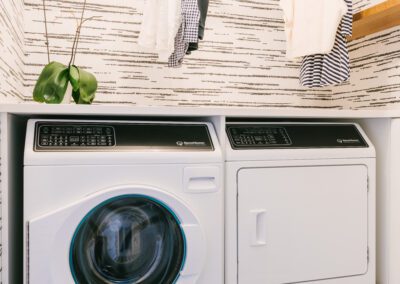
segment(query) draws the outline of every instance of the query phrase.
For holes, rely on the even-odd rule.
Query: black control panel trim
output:
[[[258,149],[274,149],[329,148],[367,148],[368,145],[362,135],[354,124],[340,124],[308,123],[291,124],[269,123],[248,123],[244,124],[238,123],[227,124],[226,131],[231,147],[235,150]]]
[[[144,151],[148,150],[185,152],[190,151],[215,151],[214,146],[207,124],[162,123],[152,122],[147,123],[141,122],[85,122],[39,121],[35,123],[34,151],[56,152],[81,151],[85,152],[96,151]],[[43,132],[43,128],[47,128],[45,135]],[[52,140],[49,146],[50,135]],[[79,129],[79,133],[76,133],[76,129]],[[84,140],[82,144],[82,137]]]

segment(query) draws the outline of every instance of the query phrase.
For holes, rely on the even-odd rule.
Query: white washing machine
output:
[[[29,120],[27,128],[24,169],[24,282],[32,284],[99,283],[223,283],[224,272],[223,183],[222,173],[223,159],[216,135],[211,123],[181,122],[101,121],[67,120]]]
[[[336,284],[375,284],[375,149],[359,126],[354,124],[322,123],[247,123],[233,122],[227,124],[226,214],[226,283],[246,284],[251,283],[276,284],[291,283]]]

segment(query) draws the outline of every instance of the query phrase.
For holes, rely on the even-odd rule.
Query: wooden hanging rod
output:
[[[348,40],[352,40],[360,38],[364,36],[372,34],[395,26],[400,25],[400,0],[386,0],[386,1],[370,8],[357,13],[353,15],[353,35]]]

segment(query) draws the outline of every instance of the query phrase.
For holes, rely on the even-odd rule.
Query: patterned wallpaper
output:
[[[396,27],[381,33],[369,36],[361,40],[351,42],[349,46],[351,57],[351,79],[349,83],[339,87],[334,88],[333,100],[340,101],[345,100],[347,105],[354,109],[373,108],[400,109],[400,103],[400,28]]]
[[[352,94],[352,88],[327,88],[312,90],[299,86],[298,80],[299,66],[298,62],[287,61],[285,57],[285,44],[281,11],[278,6],[278,0],[256,0],[251,2],[235,0],[211,0],[205,40],[200,44],[200,50],[186,57],[183,67],[179,69],[167,68],[163,62],[158,62],[155,55],[141,51],[137,43],[144,0],[133,2],[129,0],[116,1],[104,0],[92,1],[88,0],[86,17],[100,16],[101,18],[90,21],[83,29],[77,60],[77,64],[95,73],[99,81],[99,89],[96,99],[97,103],[122,103],[142,105],[175,105],[285,107],[315,107],[342,108],[359,107],[358,102]],[[68,62],[75,24],[75,20],[79,15],[82,1],[48,0],[50,43],[53,60]],[[34,83],[46,59],[44,43],[41,0],[25,0],[26,34],[26,72],[25,80],[26,86],[25,100],[30,100]],[[378,3],[358,0],[354,5],[359,7]],[[370,77],[369,72],[361,72],[361,78]],[[351,57],[358,57],[357,50]]]
[[[99,86],[96,103],[123,103],[135,105],[159,105],[186,106],[190,105],[215,106],[347,108],[396,107],[400,86],[395,82],[399,75],[396,39],[400,29],[397,28],[350,43],[350,53],[352,64],[351,82],[342,86],[311,90],[300,86],[298,82],[299,63],[286,60],[282,16],[277,0],[256,0],[251,2],[240,0],[211,0],[205,40],[200,44],[200,50],[186,57],[183,68],[167,68],[165,63],[157,61],[156,55],[144,52],[136,45],[145,0],[130,1],[88,0],[86,17],[100,16],[86,24],[83,29],[76,64],[96,74],[99,81]],[[45,46],[42,5],[42,0],[25,0],[25,59],[24,74],[20,73],[16,83],[20,83],[23,74],[24,88],[8,88],[7,93],[2,90],[0,101],[5,102],[21,98],[25,101],[30,101],[33,87],[39,73],[47,59]],[[82,0],[47,0],[51,52],[53,60],[68,63],[75,28],[82,6]],[[376,4],[384,0],[353,0],[356,10]]]
[[[24,31],[23,18],[24,11],[23,0],[8,0],[6,1],[0,1],[0,84],[0,102],[17,102],[23,100],[24,87],[23,85],[24,55],[23,51],[24,47]]]
[[[400,40],[400,28],[396,27],[349,43],[349,48],[351,60],[351,78],[349,83],[333,88],[332,101],[343,102],[346,108],[360,109],[369,108],[383,108],[387,109],[400,108]],[[380,0],[376,0],[368,2],[360,0],[353,0],[357,10],[364,7],[377,4],[384,1]]]
[[[386,0],[353,0],[353,7],[355,12],[357,12],[363,9],[365,9],[383,2]]]
[[[167,68],[165,63],[158,62],[155,55],[141,51],[137,43],[144,0],[133,1],[129,0],[115,1],[105,0],[89,1],[87,16],[101,16],[101,18],[88,22],[82,32],[77,64],[94,72],[99,80],[99,88],[96,101],[106,103],[127,103],[143,105],[201,105],[246,106],[314,106],[325,105],[332,93],[330,89],[311,91],[299,87],[297,77],[298,65],[284,59],[284,35],[281,20],[282,16],[276,0],[237,1],[233,0],[215,0],[211,2],[205,39],[200,46],[200,50],[186,57],[183,68],[177,69]],[[82,1],[75,0],[69,1],[54,0],[49,2],[50,42],[53,58],[64,62],[68,60],[75,22],[72,14],[79,15]],[[26,99],[30,99],[31,90],[43,63],[46,59],[43,41],[43,24],[40,12],[42,0],[26,0],[26,7],[26,68],[26,80],[27,86]]]
[[[9,0],[5,1],[0,1],[0,84],[0,102],[22,102],[24,89],[23,83],[24,57],[23,48],[24,50],[24,32],[23,19],[24,9],[23,0]],[[3,244],[1,236],[2,236],[2,214],[0,214],[0,283],[3,283],[2,278],[2,264],[4,260],[2,258]],[[1,209],[2,195],[0,195],[0,213]],[[3,189],[0,187],[0,194]]]

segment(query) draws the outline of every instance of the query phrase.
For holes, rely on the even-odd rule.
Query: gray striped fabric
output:
[[[336,36],[334,46],[331,52],[327,54],[320,54],[305,56],[303,59],[300,72],[300,83],[304,86],[312,88],[321,87],[329,85],[336,85],[347,81],[350,77],[349,58],[347,46],[347,41],[346,37],[352,34],[352,17],[353,13],[352,4],[352,0],[345,0],[348,7],[348,11],[340,23]]]

